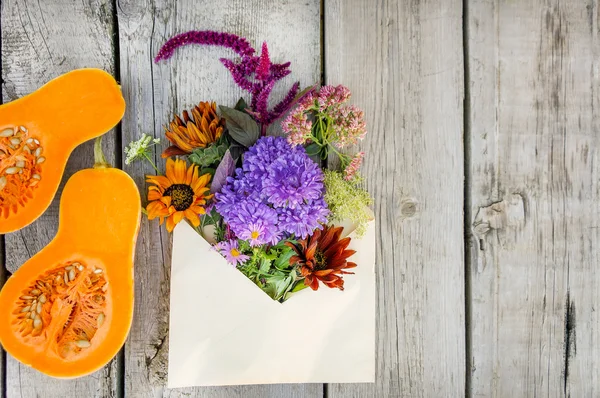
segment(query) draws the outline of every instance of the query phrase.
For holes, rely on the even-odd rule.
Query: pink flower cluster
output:
[[[361,165],[365,154],[364,152],[358,152],[353,158],[344,171],[345,175],[345,179],[349,181],[353,179]]]
[[[324,112],[331,107],[337,107],[341,105],[350,99],[351,95],[350,90],[346,87],[342,85],[334,86],[328,85],[322,87],[319,92],[317,100],[319,104],[319,111]]]
[[[338,148],[357,143],[358,140],[362,140],[366,133],[366,125],[363,111],[353,105],[349,106],[341,106],[350,99],[351,94],[349,89],[342,85],[334,86],[328,85],[323,87],[317,92],[310,92],[299,102],[297,106],[282,123],[282,130],[288,134],[288,142],[293,145],[305,144],[310,140],[312,131],[312,122],[308,120],[307,113],[312,111],[325,116],[332,120],[331,130],[332,134],[326,138]]]
[[[334,121],[332,127],[335,133],[334,145],[339,148],[356,144],[360,140],[364,139],[367,132],[363,111],[353,105],[350,106],[334,108],[330,114]]]
[[[313,90],[304,96],[299,102],[296,108],[286,117],[282,123],[282,129],[288,136],[287,138],[289,143],[294,146],[304,144],[308,142],[311,136],[312,126],[312,122],[308,120],[307,113],[314,108],[315,102],[315,94]]]

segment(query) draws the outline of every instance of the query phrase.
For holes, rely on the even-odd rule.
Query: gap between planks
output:
[[[120,86],[121,84],[120,67],[120,46],[119,29],[117,9],[118,5],[118,0],[112,0],[113,47],[113,67],[115,79]],[[115,376],[116,392],[116,398],[125,398],[125,343],[118,353],[116,359],[116,372]],[[122,141],[122,129],[121,122],[120,120],[115,129],[115,141],[114,152],[115,166],[123,170]]]
[[[471,189],[472,177],[470,169],[471,159],[471,151],[470,147],[471,137],[471,126],[470,122],[471,102],[471,96],[469,84],[470,80],[469,37],[469,0],[462,0],[462,6],[463,74],[463,128],[464,190],[463,198],[464,202],[463,211],[464,239],[464,288],[465,312],[465,397],[472,397],[471,383],[472,353],[471,325],[472,317],[471,298],[472,300],[471,279],[472,259],[471,255],[472,243],[471,223],[472,217]]]

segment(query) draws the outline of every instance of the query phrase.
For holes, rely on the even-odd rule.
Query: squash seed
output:
[[[43,306],[41,302],[38,302],[37,306],[36,311],[38,314],[42,312]]]
[[[45,304],[47,300],[45,295],[43,294],[41,294],[38,299],[39,299],[39,302],[43,304],[44,302]]]
[[[36,180],[40,180],[41,178],[42,177],[38,174],[33,174],[31,178]]]
[[[7,184],[7,178],[5,176],[1,176],[3,177],[0,177],[0,190],[2,190]]]
[[[39,329],[42,325],[42,320],[38,317],[36,317],[33,322],[33,326],[35,329]]]
[[[14,137],[10,139],[10,143],[13,145],[17,146],[18,145],[21,143],[21,139],[17,137]]]
[[[40,292],[38,289],[34,289],[30,291],[31,294],[35,296],[37,296],[41,293]]]
[[[66,271],[71,271],[73,268],[73,266],[68,266],[66,267],[65,268]]]
[[[35,151],[34,153],[36,157],[40,157],[40,156],[42,153],[42,147],[38,147]]]
[[[97,319],[97,325],[99,329],[103,324],[105,319],[105,317],[104,313],[100,313],[100,314]]]
[[[22,126],[20,126],[20,130],[26,133],[28,132],[28,129],[26,127]]]
[[[22,313],[29,312],[29,311],[31,307],[29,306],[27,306],[23,308],[20,312]]]
[[[43,163],[46,159],[46,158],[42,156],[43,157],[39,157],[37,160],[37,164],[39,164]]]
[[[3,130],[0,132],[0,137],[4,138],[6,137],[10,137],[14,135],[14,131],[12,128],[8,128]]]
[[[16,167],[23,168],[25,167],[25,161],[21,160],[20,160],[15,163],[15,165]]]
[[[70,281],[73,281],[75,278],[75,272],[72,268],[69,272],[69,277]]]
[[[79,340],[74,343],[80,348],[87,348],[91,346],[91,343],[87,340]]]
[[[20,297],[20,299],[27,300],[32,300],[35,298],[33,297],[28,295],[24,295]]]
[[[94,270],[94,273],[96,274],[100,274],[104,271],[102,269],[98,268]]]
[[[5,173],[9,175],[16,174],[19,172],[20,168],[16,167],[10,167],[6,169],[5,168]]]
[[[65,284],[67,284],[68,286],[69,281],[69,277],[67,272],[65,272],[64,275],[64,280]]]

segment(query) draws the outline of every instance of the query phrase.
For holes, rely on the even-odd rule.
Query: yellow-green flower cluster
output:
[[[366,231],[366,226],[371,217],[371,213],[368,208],[373,201],[368,192],[363,189],[359,186],[360,181],[357,177],[351,181],[345,180],[343,174],[339,172],[328,170],[324,170],[324,182],[326,191],[324,197],[330,211],[329,221],[334,223],[349,220],[357,225],[357,237],[362,237]]]

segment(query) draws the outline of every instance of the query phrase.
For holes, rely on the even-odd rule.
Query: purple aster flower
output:
[[[269,166],[268,174],[262,183],[263,187],[263,191],[269,202],[278,207],[282,207],[287,206],[291,208],[296,208],[302,204],[319,198],[323,196],[323,175],[322,171],[317,164],[308,157],[304,151],[292,150],[275,161]]]
[[[293,147],[282,137],[262,137],[245,153],[242,168],[236,170],[235,177],[228,178],[227,183],[216,196],[216,208],[232,231],[238,238],[249,241],[251,245],[274,244],[286,236],[293,235],[304,238],[326,221],[329,211],[323,197],[324,190],[322,169],[306,154],[304,147]]]
[[[237,240],[230,240],[226,241],[220,242],[215,245],[215,249],[219,251],[226,259],[229,263],[235,266],[243,264],[251,257],[240,252]]]
[[[258,246],[264,244],[275,244],[280,240],[281,236],[277,228],[278,216],[276,211],[265,204],[261,202],[256,201],[251,198],[239,200],[236,206],[232,206],[229,210],[221,213],[225,221],[238,238],[249,241],[252,246]]]
[[[289,208],[281,208],[279,214],[279,227],[290,234],[294,234],[296,238],[300,238],[304,239],[308,236],[312,234],[315,229],[322,229],[322,224],[326,223],[329,212],[327,205],[323,198],[311,202],[310,204],[293,209]]]

